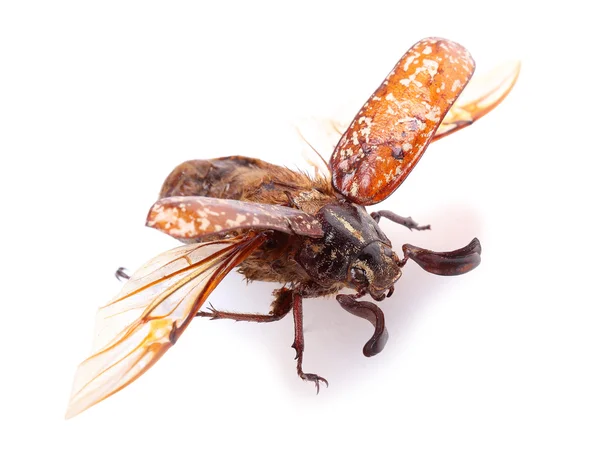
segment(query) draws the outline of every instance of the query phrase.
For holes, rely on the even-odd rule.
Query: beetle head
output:
[[[386,243],[379,241],[374,241],[363,248],[361,252],[350,266],[348,273],[348,282],[358,290],[368,291],[375,300],[381,301],[392,293],[394,284],[401,276],[400,261],[398,257]]]

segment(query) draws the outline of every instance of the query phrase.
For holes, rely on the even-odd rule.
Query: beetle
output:
[[[94,353],[77,370],[67,414],[70,418],[124,388],[150,368],[176,341],[195,317],[271,323],[293,313],[297,374],[304,380],[314,382],[318,393],[321,382],[328,385],[324,377],[303,371],[303,299],[333,295],[343,309],[373,324],[374,334],[363,347],[364,356],[371,357],[382,351],[388,338],[383,312],[375,303],[360,299],[368,295],[377,302],[391,296],[405,264],[411,259],[428,272],[439,275],[459,275],[470,271],[480,264],[481,245],[476,238],[462,248],[448,252],[437,252],[405,244],[399,257],[378,224],[382,217],[416,231],[430,228],[386,210],[369,213],[365,209],[389,197],[408,176],[430,143],[473,123],[498,105],[511,90],[519,74],[518,64],[507,76],[498,78],[484,94],[472,100],[455,103],[472,76],[476,64],[467,50],[458,44],[440,37],[420,40],[408,50],[355,117],[336,145],[328,165],[329,173],[309,175],[256,159],[242,156],[187,161],[175,168],[164,182],[158,200],[149,211],[146,224],[185,243],[154,258],[129,277],[120,268],[117,275],[128,279],[117,297],[99,309]],[[235,267],[246,279],[281,283],[283,287],[276,290],[269,314],[234,313],[213,308],[200,310],[214,288]],[[345,287],[354,290],[353,294],[338,293]]]

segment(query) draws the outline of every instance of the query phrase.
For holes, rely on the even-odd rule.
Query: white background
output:
[[[598,48],[597,15],[575,1],[533,7],[527,2],[394,2],[231,2],[50,2],[6,1],[0,8],[0,142],[2,305],[3,353],[0,372],[0,447],[122,448],[151,447],[345,447],[465,448],[598,447],[600,443],[600,315],[598,278]],[[169,170],[186,159],[243,154],[291,166],[301,159],[302,145],[291,126],[307,116],[336,117],[342,111],[356,112],[408,47],[421,38],[433,35],[457,40],[473,53],[480,74],[506,59],[522,59],[522,75],[512,94],[498,109],[472,127],[434,144],[409,178],[383,206],[432,225],[432,232],[413,233],[387,222],[382,225],[398,249],[405,241],[437,250],[455,249],[477,235],[483,244],[483,262],[477,270],[463,277],[440,278],[408,264],[394,294],[382,304],[391,336],[384,353],[366,360],[360,350],[373,331],[368,323],[344,312],[334,300],[305,301],[306,370],[327,377],[331,386],[318,394],[295,376],[292,317],[267,325],[204,321],[193,323],[172,351],[134,385],[70,421],[62,420],[76,365],[89,354],[95,311],[121,288],[112,273],[121,264],[131,269],[178,243],[143,226],[145,216]],[[230,275],[210,298],[216,306],[243,311],[267,311],[273,284],[245,285],[240,276]]]

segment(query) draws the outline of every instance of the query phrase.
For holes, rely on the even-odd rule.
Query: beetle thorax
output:
[[[324,236],[319,239],[307,238],[297,256],[297,261],[315,282],[325,287],[341,283],[358,290],[369,291],[374,298],[380,299],[400,276],[399,258],[393,253],[389,239],[383,233],[376,222],[366,211],[364,207],[345,202],[336,202],[324,206],[316,215],[324,230]]]

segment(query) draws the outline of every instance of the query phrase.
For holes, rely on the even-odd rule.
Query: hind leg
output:
[[[205,317],[213,319],[232,319],[236,321],[259,322],[272,322],[280,320],[289,313],[292,307],[293,298],[292,291],[284,288],[281,289],[276,291],[276,299],[272,302],[270,314],[258,314],[236,313],[216,310],[212,306],[209,306],[209,312],[201,311],[196,314],[197,317]]]

